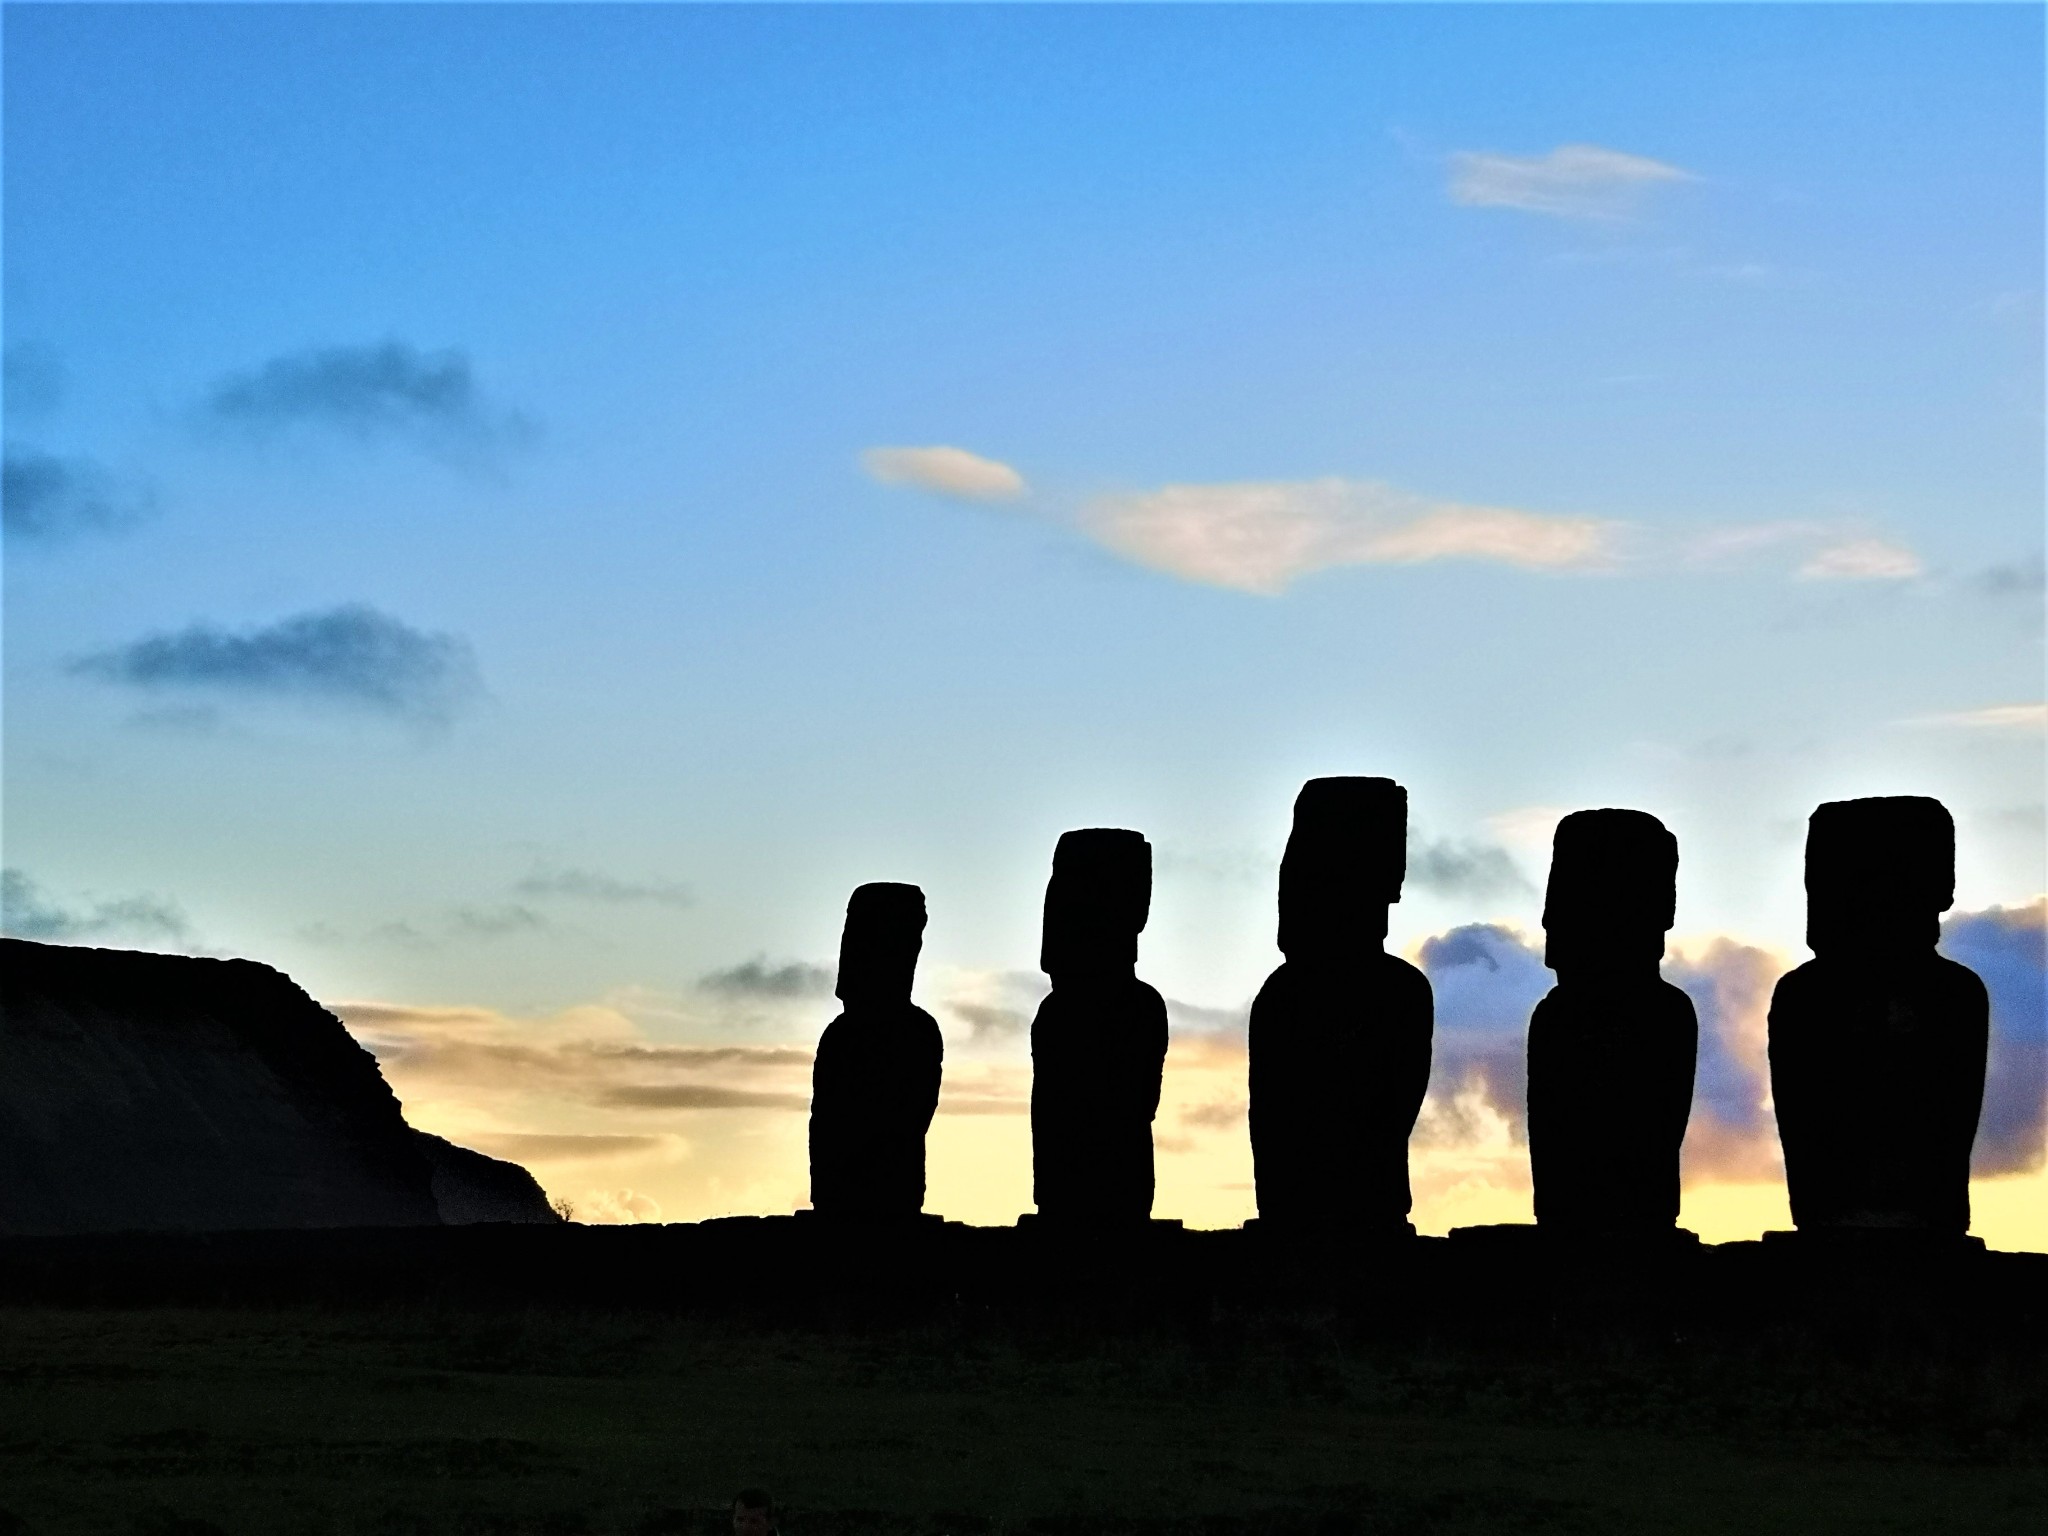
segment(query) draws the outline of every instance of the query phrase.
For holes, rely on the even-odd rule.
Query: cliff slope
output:
[[[506,1163],[480,1182],[474,1161],[496,1163],[413,1132],[372,1056],[334,1018],[282,973],[254,962],[69,947],[0,939],[0,1233],[18,1235],[134,1231],[433,1225],[443,1222],[436,1195],[448,1201],[453,1220],[555,1220],[526,1171]]]

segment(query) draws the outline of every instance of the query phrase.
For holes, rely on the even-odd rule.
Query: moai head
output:
[[[849,899],[840,950],[836,995],[849,1006],[908,1003],[927,916],[921,888],[902,883],[871,883],[858,886]]]
[[[1808,902],[1807,943],[1817,956],[1847,955],[1880,956],[1927,950],[1939,939],[1939,918],[1954,900],[1954,826],[1950,814],[1936,798],[1896,796],[1823,803],[1810,816],[1805,858],[1805,880]]]
[[[1556,826],[1542,922],[1546,932],[1545,963],[1561,977],[1655,973],[1674,914],[1678,850],[1674,836],[1652,814],[1626,809],[1597,809],[1571,813]]]
[[[1095,828],[1063,832],[1057,844],[1045,898],[1040,965],[1057,985],[1062,975],[1127,973],[1135,966],[1138,936],[1147,922],[1151,884],[1151,849],[1145,838],[1133,830]]]
[[[1405,872],[1407,801],[1405,789],[1390,779],[1370,777],[1329,777],[1307,780],[1296,798],[1290,835],[1280,868],[1278,947],[1291,962],[1346,959],[1384,945],[1390,905],[1399,900]]]

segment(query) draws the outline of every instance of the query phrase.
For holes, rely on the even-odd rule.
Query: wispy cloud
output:
[[[351,604],[237,632],[202,623],[177,632],[155,635],[71,662],[71,672],[147,691],[184,691],[351,706],[421,724],[443,724],[481,692],[471,648],[457,636],[420,632],[363,604]]]
[[[36,449],[9,445],[0,461],[0,525],[9,539],[52,546],[86,534],[119,532],[144,519],[152,509],[152,499],[146,490],[118,485],[113,476],[89,459],[57,456]]]
[[[2036,733],[2048,728],[2048,705],[2041,702],[1991,706],[1956,712],[1913,717],[1899,723],[1921,727]]]
[[[1978,572],[1970,579],[1969,587],[1983,596],[1997,599],[2030,598],[2039,603],[2048,592],[2048,568],[2039,554],[2030,558],[1993,565]]]
[[[176,903],[155,896],[135,895],[113,898],[90,897],[70,902],[59,901],[22,869],[10,867],[0,872],[0,931],[12,937],[48,942],[69,943],[94,939],[117,938],[130,943],[160,944],[185,953],[195,950],[190,922]]]
[[[1531,884],[1502,847],[1478,841],[1422,838],[1412,841],[1407,855],[1407,875],[1409,882],[1440,895],[1482,897],[1533,890]]]
[[[1037,1007],[1050,990],[1047,978],[1037,971],[954,968],[934,978],[942,998],[934,1010],[943,1025],[948,1019],[967,1026],[966,1047],[1002,1050],[1024,1040]]]
[[[1774,555],[1782,568],[1788,565],[1801,580],[1904,580],[1922,575],[1926,566],[1918,554],[1900,540],[1872,535],[1840,520],[1786,519],[1768,522],[1728,525],[1702,530],[1677,541],[1677,561],[1683,566],[1700,569],[1730,569],[1751,563],[1756,557]]]
[[[708,973],[699,979],[698,986],[709,992],[750,999],[784,1000],[828,997],[832,995],[836,978],[834,970],[798,960],[771,966],[764,954],[733,966]]]
[[[478,1151],[524,1164],[535,1163],[597,1162],[662,1155],[679,1158],[687,1152],[687,1141],[675,1135],[506,1133],[479,1133],[468,1138]]]
[[[1565,144],[1539,156],[1519,156],[1472,150],[1450,154],[1448,192],[1452,201],[1463,206],[1504,208],[1568,219],[1612,221],[1628,218],[1654,189],[1698,179],[1691,173],[1666,162],[1588,144]]]
[[[882,483],[908,485],[944,495],[971,500],[1013,500],[1025,494],[1027,488],[1023,477],[1012,466],[951,445],[920,447],[872,447],[860,454],[860,465],[870,477]]]
[[[396,438],[432,447],[473,450],[504,447],[532,435],[532,425],[518,414],[492,409],[477,386],[468,356],[460,350],[426,352],[394,339],[378,344],[317,347],[273,357],[255,368],[221,377],[208,391],[202,413],[205,423],[262,440],[303,428],[330,431],[362,441]]]
[[[514,903],[486,907],[462,906],[451,909],[448,918],[450,927],[460,936],[493,939],[545,931],[550,926],[545,917],[526,906]]]
[[[1855,538],[1827,545],[1814,553],[1796,572],[1804,580],[1886,581],[1908,579],[1923,574],[1924,566],[1918,555],[1904,545],[1878,538]]]
[[[1605,519],[1432,501],[1378,482],[1328,477],[1317,480],[1168,485],[1152,491],[1099,497],[1082,508],[1079,525],[1091,538],[1135,562],[1192,581],[1273,596],[1304,575],[1338,566],[1478,559],[1547,573],[1608,570],[1617,564],[1623,525]]]
[[[516,893],[535,898],[564,898],[613,905],[646,904],[679,908],[691,906],[696,898],[686,886],[670,881],[627,881],[600,872],[571,867],[546,866],[520,880],[515,887]]]
[[[667,1110],[715,1110],[748,1109],[807,1110],[809,1105],[808,1091],[773,1092],[699,1083],[652,1085],[628,1085],[601,1091],[596,1102],[608,1107]]]

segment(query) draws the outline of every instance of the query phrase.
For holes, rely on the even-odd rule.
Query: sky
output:
[[[679,1219],[800,1204],[809,1051],[833,1012],[830,970],[847,893],[871,879],[920,884],[932,911],[917,994],[948,1036],[947,1099],[931,1136],[932,1209],[992,1221],[1029,1207],[1028,1050],[1042,887],[1062,829],[1133,826],[1153,843],[1156,885],[1139,971],[1170,998],[1175,1036],[1158,1126],[1159,1213],[1219,1226],[1251,1214],[1242,1016],[1273,965],[1273,890],[1294,791],[1319,774],[1390,775],[1410,791],[1410,874],[1388,943],[1426,968],[1438,993],[1437,1071],[1414,1146],[1419,1228],[1528,1215],[1519,1032],[1546,985],[1538,923],[1551,826],[1568,809],[1629,805],[1662,817],[1682,850],[1668,974],[1696,997],[1706,1038],[1687,1164],[1686,1221],[1716,1239],[1786,1223],[1761,1050],[1770,981],[1802,959],[1804,818],[1824,799],[1932,793],[1956,814],[1959,880],[1946,948],[1993,984],[1993,1090],[1978,1157],[1978,1231],[2048,1250],[2043,1080],[2043,30],[2039,7],[5,6],[5,926],[26,938],[252,956],[287,971],[375,1049],[416,1123],[523,1162],[589,1219]]]

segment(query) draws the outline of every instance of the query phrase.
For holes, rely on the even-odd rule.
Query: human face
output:
[[[734,1536],[769,1536],[773,1528],[768,1508],[734,1504],[732,1526]]]

